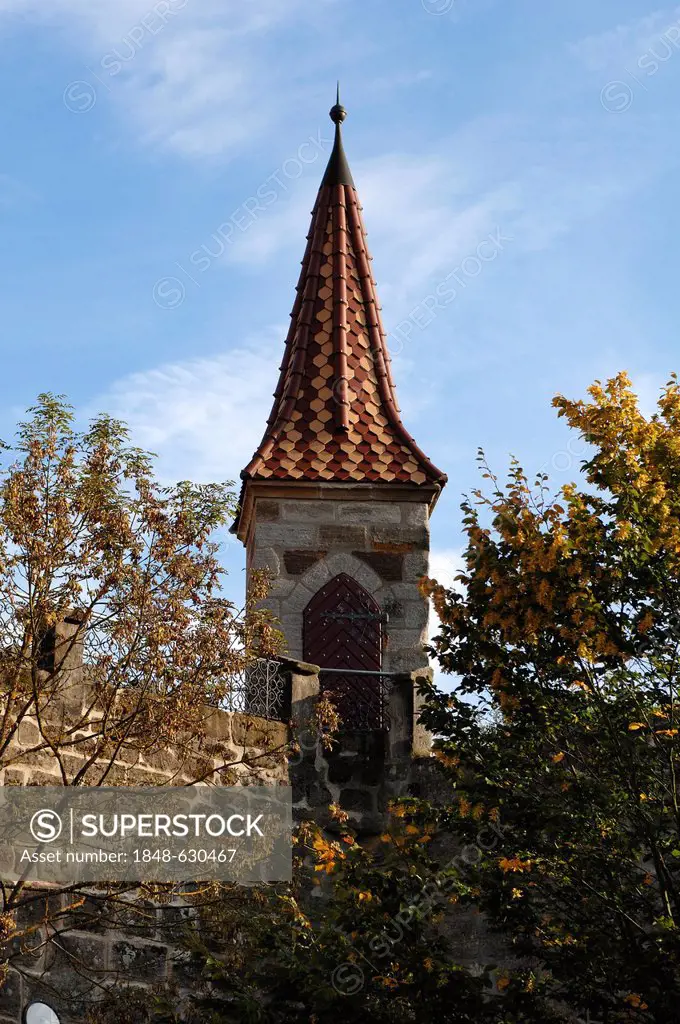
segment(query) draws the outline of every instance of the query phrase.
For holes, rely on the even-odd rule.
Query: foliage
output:
[[[205,1024],[298,1024],[327,1021],[336,1015],[349,1024],[370,1020],[383,1024],[416,1024],[435,1019],[446,1024],[521,1024],[527,1022],[550,1024],[565,1020],[544,999],[528,970],[525,989],[508,996],[504,975],[489,964],[472,970],[457,963],[446,937],[446,926],[455,928],[456,905],[472,893],[467,869],[460,858],[433,856],[430,849],[442,832],[442,813],[410,799],[392,807],[389,830],[370,843],[358,843],[346,824],[347,814],[333,807],[339,831],[334,837],[308,822],[296,830],[294,884],[243,888],[222,885],[218,898],[204,905],[196,922],[185,932],[183,944],[192,953],[194,974],[210,984],[194,987],[190,1010]],[[106,1017],[93,1019],[92,1024],[112,1024],[118,1011],[114,1003]],[[144,1022],[165,1024],[165,1016],[155,1017],[151,1001]]]
[[[532,489],[519,464],[513,463],[508,484],[502,488],[480,457],[492,494],[478,492],[463,504],[467,546],[457,588],[448,591],[431,580],[423,588],[433,599],[442,624],[432,650],[443,668],[457,677],[453,697],[429,689],[425,723],[442,737],[442,755],[460,796],[451,813],[463,835],[473,828],[471,808],[498,808],[502,839],[496,854],[478,864],[479,904],[519,951],[541,965],[547,991],[576,1009],[607,1021],[676,1021],[680,980],[680,809],[678,801],[680,606],[680,389],[674,376],[666,385],[652,418],[642,416],[626,375],[589,388],[590,402],[554,399],[559,413],[593,448],[584,466],[585,487],[568,484],[553,498],[542,475]]]
[[[442,625],[431,651],[455,682],[452,695],[422,683],[426,704],[421,720],[437,735],[438,766],[445,783],[438,806],[410,799],[394,806],[385,835],[357,842],[344,813],[334,808],[335,833],[306,823],[298,828],[293,884],[219,889],[197,908],[197,922],[186,930],[184,945],[210,984],[194,991],[189,1012],[204,1024],[299,1024],[339,1018],[348,1023],[411,1024],[434,1020],[447,1024],[548,1024],[579,1019],[617,1024],[673,1024],[680,990],[680,808],[678,804],[680,604],[680,386],[671,378],[650,420],[641,415],[627,377],[592,386],[589,401],[554,400],[559,414],[591,444],[582,487],[570,483],[553,497],[542,474],[533,487],[516,461],[503,487],[480,458],[491,494],[479,490],[463,506],[467,543],[463,570],[453,590],[425,580],[422,591],[433,598]],[[505,950],[499,963],[471,964],[453,941],[465,913],[481,910]],[[143,1024],[175,1024],[167,991],[135,1010]],[[126,1020],[120,1005],[111,1018],[103,1006],[92,1024]],[[320,745],[326,730],[335,728],[332,714],[321,711]]]
[[[235,512],[235,499],[227,484],[161,486],[153,476],[153,456],[131,445],[126,425],[107,416],[98,416],[84,432],[76,431],[72,411],[63,398],[44,393],[19,427],[15,444],[0,449],[0,763],[6,784],[25,781],[19,770],[32,764],[33,781],[65,786],[134,784],[137,764],[161,766],[170,746],[174,752],[161,782],[187,784],[207,779],[216,769],[227,777],[234,766],[234,752],[208,735],[206,706],[218,706],[254,655],[276,653],[281,638],[266,613],[255,610],[266,591],[266,579],[254,578],[248,606],[240,611],[222,594],[223,573],[215,537]],[[2,913],[15,915],[14,949],[45,940],[47,921],[64,925],[84,899],[70,894],[55,915],[56,900],[39,910],[41,896],[23,886],[2,885]],[[144,784],[155,784],[148,772]]]

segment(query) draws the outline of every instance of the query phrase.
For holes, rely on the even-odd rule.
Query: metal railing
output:
[[[280,661],[262,658],[257,660],[235,679],[230,691],[221,705],[224,710],[248,714],[279,721],[286,721],[290,715],[290,678]]]
[[[336,706],[341,722],[340,731],[389,731],[391,724],[389,709],[389,699],[392,688],[392,673],[357,669],[333,668],[321,668],[320,673],[320,693],[327,695]]]

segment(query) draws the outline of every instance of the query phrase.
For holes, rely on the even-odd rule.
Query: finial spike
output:
[[[328,185],[347,184],[353,186],[353,180],[343,148],[341,126],[347,116],[347,112],[340,102],[339,81],[336,88],[336,102],[329,112],[331,120],[335,123],[335,137],[333,149],[321,185]]]
[[[339,85],[339,80],[337,81],[336,96],[336,103],[330,110],[329,115],[332,121],[338,126],[343,123],[347,115],[347,112],[340,102]]]

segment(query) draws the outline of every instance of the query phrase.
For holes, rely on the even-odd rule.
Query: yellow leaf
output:
[[[636,1008],[643,1009],[648,1009],[647,1004],[643,1002],[642,997],[635,993],[629,993],[624,999],[623,1001]]]
[[[633,731],[641,729],[646,727],[644,723],[637,722],[633,722],[629,724],[628,729],[629,731]]]
[[[565,752],[561,752],[553,756],[552,760],[555,764],[559,763],[563,760],[565,756]]]

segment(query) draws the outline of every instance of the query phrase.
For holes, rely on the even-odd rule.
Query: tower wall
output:
[[[390,500],[366,495],[364,499],[352,499],[339,487],[329,489],[328,497],[304,499],[282,495],[257,496],[254,503],[247,546],[249,568],[268,568],[276,578],[266,604],[281,622],[291,658],[303,659],[302,625],[304,608],[321,587],[339,573],[345,573],[361,584],[374,598],[388,617],[382,670],[389,672],[413,672],[428,665],[422,646],[427,637],[428,606],[418,591],[418,580],[427,574],[429,557],[429,506],[423,495],[403,496]]]

